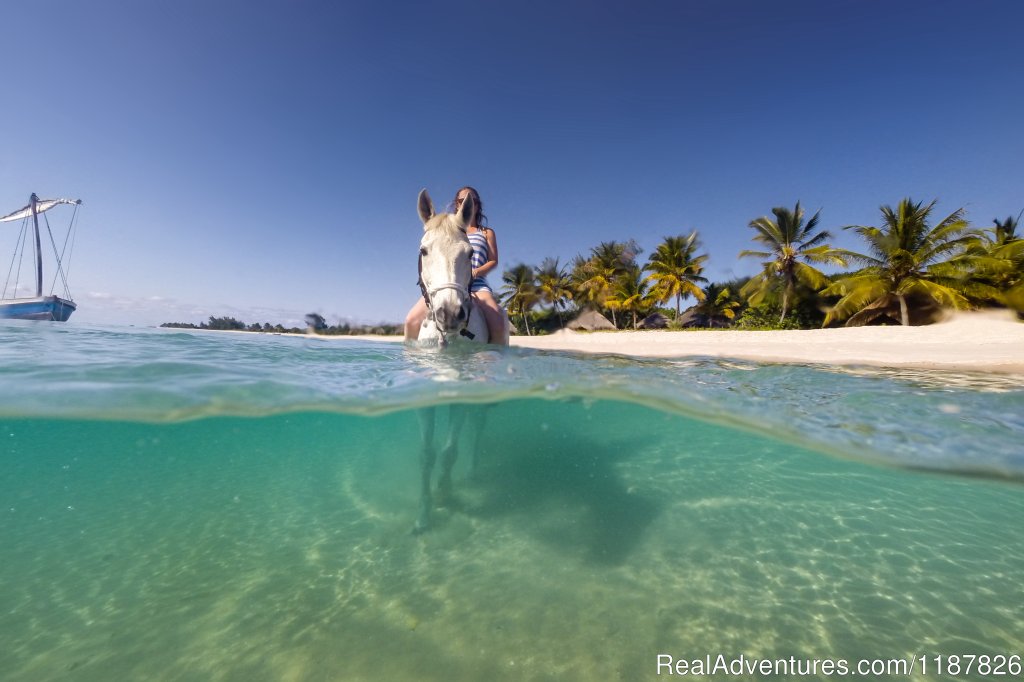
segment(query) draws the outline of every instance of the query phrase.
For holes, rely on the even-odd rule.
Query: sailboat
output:
[[[22,229],[0,301],[0,318],[34,320],[66,321],[77,308],[67,287],[66,273],[62,260],[67,246],[67,236],[64,241],[64,250],[59,254],[47,219],[46,227],[56,260],[56,269],[63,285],[63,297],[52,294],[56,279],[49,295],[43,295],[43,261],[39,221],[39,216],[59,205],[68,204],[75,206],[75,210],[68,227],[68,238],[71,234],[78,207],[82,203],[80,199],[52,199],[40,200],[34,192],[28,205],[0,218],[0,223],[22,221]],[[35,273],[35,297],[17,297],[22,260],[25,254],[26,241],[30,221],[34,237]],[[15,277],[13,287],[11,282],[12,272]],[[19,268],[14,268],[17,259]],[[12,297],[7,297],[10,289]]]

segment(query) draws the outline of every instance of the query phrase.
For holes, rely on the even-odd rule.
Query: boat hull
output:
[[[63,322],[67,320],[77,307],[72,301],[55,296],[46,296],[42,297],[4,300],[0,301],[0,319],[46,320]]]

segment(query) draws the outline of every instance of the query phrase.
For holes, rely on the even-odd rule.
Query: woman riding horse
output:
[[[468,196],[474,208],[467,220],[466,234],[472,247],[472,280],[469,288],[474,304],[478,305],[486,320],[490,343],[502,344],[505,334],[505,316],[499,307],[492,290],[486,278],[487,274],[497,267],[498,253],[496,238],[494,230],[486,226],[487,219],[483,211],[479,193],[473,187],[465,186],[456,193],[453,205],[458,213]],[[420,330],[429,313],[427,297],[421,297],[408,313],[405,322],[405,336],[407,341],[418,339]]]

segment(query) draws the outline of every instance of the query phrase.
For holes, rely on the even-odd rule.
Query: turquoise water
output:
[[[934,655],[1024,655],[1024,381],[1009,377],[917,371],[845,370],[713,360],[648,361],[529,352],[416,352],[394,344],[308,338],[95,328],[11,322],[0,328],[0,679],[20,680],[657,680],[657,656],[861,660],[929,655],[927,673],[862,679],[987,679],[978,673],[937,675]],[[454,500],[432,509],[430,530],[412,534],[419,506],[419,407],[486,403],[484,432],[466,429],[454,475]],[[693,679],[834,679],[821,675]]]

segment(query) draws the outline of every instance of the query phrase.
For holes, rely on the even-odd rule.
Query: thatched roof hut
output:
[[[638,325],[638,329],[663,329],[667,327],[670,321],[664,315],[659,312],[654,312],[643,319]]]
[[[704,328],[723,328],[728,327],[732,324],[733,320],[722,315],[716,316],[710,316],[700,313],[697,306],[693,306],[682,312],[679,319],[679,326],[683,328],[691,328],[695,327]]]
[[[611,329],[615,329],[615,326],[606,318],[595,310],[589,309],[583,311],[574,319],[565,326],[572,330],[584,330],[589,331]]]

